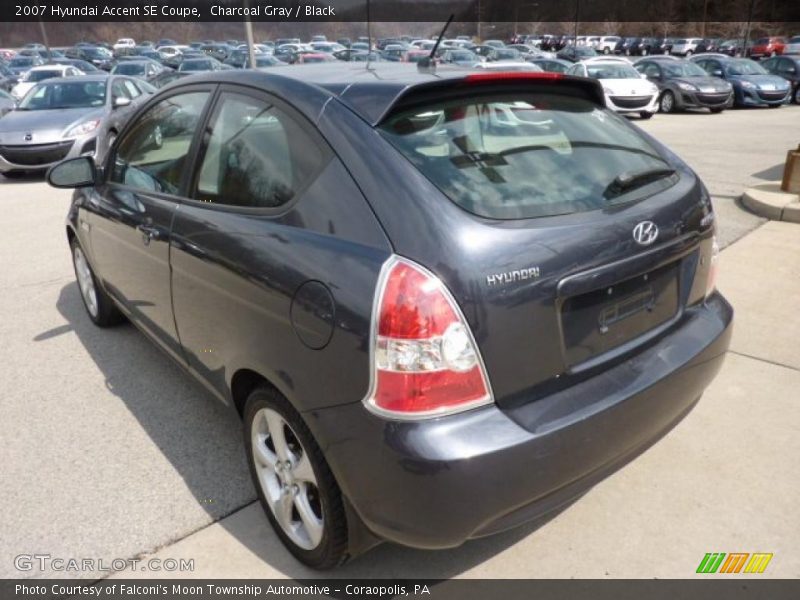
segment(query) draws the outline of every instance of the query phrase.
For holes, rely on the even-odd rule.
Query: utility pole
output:
[[[576,0],[575,5],[575,19],[574,36],[573,45],[577,48],[577,40],[579,27],[580,9],[580,0]]]
[[[751,0],[749,8],[748,17],[742,48],[742,57],[746,57],[747,53],[747,44],[748,44],[755,3],[756,0]]]
[[[481,0],[478,0],[477,5],[477,33],[478,43],[482,43],[483,41],[481,27],[482,12],[481,5]]]
[[[705,38],[706,36],[707,11],[708,5],[708,0],[704,0],[703,9],[703,16],[701,28],[701,37]]]
[[[52,55],[50,50],[50,46],[43,21],[41,17],[39,19],[39,24],[44,44],[45,45],[48,59],[48,61],[52,60]]]
[[[255,55],[254,40],[252,24],[250,17],[246,15],[245,20],[245,29],[246,37],[249,53],[249,60],[250,68],[255,69],[256,65]],[[249,1],[245,0],[244,6],[246,11],[249,7]]]

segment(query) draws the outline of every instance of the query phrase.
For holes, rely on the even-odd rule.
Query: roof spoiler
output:
[[[543,86],[552,86],[557,89],[570,89],[601,107],[606,107],[605,96],[601,83],[594,79],[548,72],[506,71],[482,72],[468,73],[462,78],[445,78],[407,87],[379,114],[372,113],[371,117],[372,125],[377,126],[400,107],[413,104],[416,98],[429,94],[434,94],[450,90],[462,90],[466,88],[511,86],[515,87],[534,86],[540,91]]]

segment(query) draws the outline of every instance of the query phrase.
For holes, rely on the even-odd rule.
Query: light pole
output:
[[[39,24],[44,44],[46,49],[48,60],[52,60],[52,57],[49,43],[45,28],[44,23],[41,17],[39,19]]]
[[[252,23],[249,15],[245,17],[245,30],[249,53],[249,60],[250,68],[255,69],[256,65]],[[244,6],[245,8],[245,12],[248,13],[249,1],[245,0]]]

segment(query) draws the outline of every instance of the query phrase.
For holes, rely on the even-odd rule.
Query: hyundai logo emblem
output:
[[[28,141],[32,141],[33,137],[32,133],[26,133],[24,137],[24,140],[30,142]]]
[[[652,244],[658,236],[658,227],[651,221],[643,221],[636,225],[633,230],[633,239],[639,244],[645,246]]]

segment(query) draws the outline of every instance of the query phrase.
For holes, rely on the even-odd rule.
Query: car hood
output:
[[[707,77],[680,77],[672,78],[671,81],[679,83],[686,83],[694,86],[705,92],[726,92],[731,89],[729,84],[719,78],[709,76]]]
[[[773,89],[787,89],[789,85],[787,81],[783,78],[775,75],[767,74],[756,74],[754,75],[746,75],[736,76],[734,80],[743,81],[747,81],[760,87],[760,88]]]
[[[598,79],[603,87],[611,91],[612,95],[619,96],[631,96],[650,95],[655,93],[654,84],[646,80],[638,78],[632,78],[628,79]]]
[[[79,108],[27,111],[23,110],[15,110],[5,115],[0,122],[0,144],[12,145],[30,143],[49,143],[63,140],[63,134],[69,128],[83,121],[95,118],[102,118],[106,112],[101,108],[89,107],[91,108]],[[29,134],[33,135],[31,141],[24,138]]]

